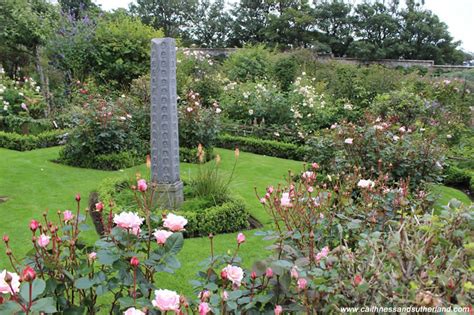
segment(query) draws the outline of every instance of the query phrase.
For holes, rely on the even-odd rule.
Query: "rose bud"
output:
[[[254,270],[251,274],[251,279],[254,280],[257,278],[257,275],[255,271]]]
[[[3,238],[3,240],[7,245],[9,241],[9,236],[8,235],[4,235]]]
[[[130,264],[135,267],[137,267],[139,265],[139,261],[137,257],[135,256],[133,256],[130,261]]]
[[[6,255],[9,256],[13,255],[12,254],[11,248],[10,250],[9,247],[6,251]]]
[[[30,224],[29,225],[30,230],[33,232],[35,232],[39,227],[39,222],[35,220],[31,220]]]
[[[221,278],[225,280],[227,279],[227,272],[224,270],[222,270],[221,273]]]
[[[306,288],[307,284],[307,280],[303,278],[299,278],[297,281],[298,289],[303,290]]]
[[[354,285],[357,286],[361,283],[363,279],[362,278],[360,275],[356,275],[354,278]]]
[[[265,276],[269,278],[271,278],[273,275],[273,271],[269,266],[266,270]]]
[[[243,233],[239,233],[237,236],[237,241],[239,245],[245,242],[246,238],[244,234]]]
[[[81,198],[80,194],[76,194],[75,199],[78,203],[81,199]]]
[[[4,281],[8,284],[10,284],[11,283],[13,279],[12,275],[8,272],[6,272],[4,277]]]
[[[96,211],[101,212],[103,210],[104,206],[105,205],[101,202],[99,202],[95,204]]]
[[[22,278],[21,276],[22,281],[29,282],[33,281],[36,277],[36,273],[34,269],[29,266],[28,266],[23,270],[22,274]]]

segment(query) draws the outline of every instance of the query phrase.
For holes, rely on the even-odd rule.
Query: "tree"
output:
[[[180,37],[187,40],[188,36],[185,31],[190,25],[190,21],[192,21],[192,15],[195,14],[198,2],[197,0],[137,0],[136,4],[132,3],[129,7],[131,13],[136,16],[140,17],[143,23],[153,26],[156,29],[162,29],[166,37]]]
[[[399,37],[398,31],[399,27],[399,22],[393,11],[393,6],[389,7],[383,3],[378,1],[373,3],[362,3],[356,6],[353,24],[354,28],[354,32],[357,40],[350,45],[349,49],[351,54],[359,58],[370,59],[397,58]]]
[[[228,12],[225,11],[225,4],[224,0],[217,0],[211,3],[211,0],[200,0],[196,12],[192,17],[192,24],[188,31],[194,42],[204,47],[209,47],[213,48],[218,47],[225,47],[231,31],[230,26],[232,20]]]
[[[273,10],[268,15],[268,26],[264,31],[267,42],[273,45],[282,45],[286,47],[308,47],[314,42],[317,37],[317,33],[314,28],[315,20],[313,10],[309,5],[308,0],[295,0],[287,1],[276,1],[273,6]]]
[[[97,6],[90,0],[59,0],[59,3],[63,12],[68,13],[74,17],[76,19],[80,17],[82,13],[86,12],[94,8],[97,9]]]
[[[269,0],[240,0],[238,4],[230,11],[233,18],[232,35],[229,42],[230,46],[236,46],[240,47],[246,44],[254,44],[266,42],[265,31],[269,23],[268,16],[274,5],[273,1]]]
[[[400,50],[400,54],[403,58],[410,59],[430,59],[434,60],[436,64],[455,63],[461,63],[463,59],[457,49],[460,43],[454,41],[448,30],[447,25],[439,20],[438,16],[434,15],[431,11],[425,9],[420,5],[412,1],[407,1],[407,6],[399,12],[401,23],[400,39],[402,46]]]
[[[48,80],[45,74],[41,61],[41,48],[52,33],[57,16],[57,11],[55,7],[46,0],[2,0],[2,4],[0,7],[0,39],[1,45],[7,46],[12,50],[32,56],[39,76],[42,87],[43,94],[48,105],[45,115],[48,116],[51,110],[51,101],[48,86]]]
[[[340,57],[346,55],[348,47],[353,42],[353,19],[351,15],[352,7],[349,3],[346,3],[342,0],[332,0],[330,1],[317,2],[314,13],[315,15],[317,28],[323,33],[322,37],[322,41],[328,45],[329,45],[333,54]]]

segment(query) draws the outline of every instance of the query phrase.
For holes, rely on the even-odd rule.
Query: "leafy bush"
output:
[[[275,84],[271,84],[261,81],[257,83],[251,82],[243,83],[229,82],[223,88],[226,93],[222,97],[220,101],[226,116],[231,120],[243,122],[249,125],[253,123],[277,124],[281,126],[292,123],[292,116],[286,95],[279,90]]]
[[[273,65],[272,71],[272,75],[275,79],[279,86],[281,90],[285,91],[289,91],[291,86],[293,83],[297,75],[298,67],[297,59],[292,55],[279,55]]]
[[[0,130],[8,132],[12,132],[24,134],[32,134],[34,135],[46,131],[50,130],[54,128],[54,124],[51,120],[47,119],[34,119],[28,116],[10,115],[5,116],[0,116]]]
[[[117,87],[127,87],[133,79],[137,78],[147,72],[149,68],[150,52],[150,45],[151,39],[163,37],[163,33],[154,29],[153,27],[143,24],[138,18],[134,18],[121,14],[117,13],[99,21],[94,38],[95,46],[97,50],[94,62],[94,76],[102,82],[115,85]]]
[[[180,146],[191,149],[196,148],[200,145],[204,146],[206,149],[213,147],[217,136],[219,125],[219,114],[221,110],[218,103],[214,103],[211,107],[207,108],[203,106],[199,93],[195,93],[194,91],[189,91],[186,98],[178,108],[179,124],[179,140]]]
[[[65,146],[60,153],[60,160],[67,164],[80,167],[105,168],[109,165],[108,169],[122,168],[131,166],[137,162],[143,161],[148,149],[148,143],[140,138],[136,126],[133,121],[137,118],[129,111],[132,107],[128,106],[128,99],[120,98],[115,101],[108,101],[95,94],[90,99],[86,109],[82,113],[80,119],[80,128],[77,128],[71,133]]]
[[[271,53],[265,49],[263,45],[250,47],[243,48],[232,54],[223,62],[223,70],[231,81],[245,82],[246,81],[255,81],[263,79],[269,76],[271,69],[270,59]]]
[[[382,117],[384,119],[391,117],[397,117],[400,123],[404,125],[409,125],[415,122],[416,119],[423,117],[427,109],[427,101],[422,99],[421,97],[414,93],[410,92],[405,89],[394,91],[388,93],[380,94],[376,96],[373,103],[371,104],[369,109],[372,114]]]
[[[25,151],[48,147],[55,146],[59,145],[63,143],[68,134],[67,130],[53,130],[40,133],[36,135],[23,135],[15,133],[11,133],[0,131],[0,147],[8,149],[21,151]]]
[[[19,80],[12,80],[5,76],[4,72],[0,72],[0,116],[16,115],[24,117],[30,117],[35,119],[44,117],[45,113],[46,104],[43,97],[40,92],[41,88],[33,78],[29,77],[25,77]]]
[[[304,146],[299,146],[291,143],[287,143],[270,140],[265,140],[249,137],[232,136],[225,134],[218,137],[218,142],[217,146],[222,148],[233,149],[237,147],[243,151],[264,155],[277,157],[296,160],[305,160],[309,148]]]

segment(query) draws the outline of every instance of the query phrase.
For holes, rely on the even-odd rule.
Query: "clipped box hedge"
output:
[[[22,135],[17,133],[13,133],[0,131],[0,147],[13,150],[22,151],[26,151],[36,149],[43,148],[60,145],[68,131],[64,130],[52,130],[40,133],[36,135]]]
[[[184,211],[169,211],[185,217],[188,221],[184,235],[188,237],[208,236],[210,233],[214,234],[229,233],[244,230],[250,228],[250,213],[247,211],[244,200],[233,197],[219,205],[201,209],[194,211],[188,210]],[[121,211],[137,211],[133,194],[129,189],[132,182],[128,179],[124,177],[106,178],[100,183],[96,192],[91,193],[89,200],[90,209],[94,209],[94,204],[101,200],[107,208],[110,200],[115,201],[114,212]],[[104,229],[99,225],[100,220],[95,218],[94,223],[99,234]],[[108,214],[108,209],[105,209],[103,213],[104,216]],[[92,212],[93,217],[97,216],[98,212]],[[104,217],[103,222],[107,222],[107,218]]]
[[[270,156],[294,160],[305,161],[310,151],[310,148],[306,146],[300,146],[295,144],[282,142],[271,140],[266,140],[250,137],[234,136],[225,134],[218,137],[217,144],[216,146],[221,148],[232,149],[236,147],[243,151],[257,154]]]

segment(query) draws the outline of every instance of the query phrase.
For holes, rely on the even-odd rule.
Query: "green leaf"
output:
[[[57,311],[55,304],[55,300],[51,297],[47,297],[39,300],[33,303],[31,310],[35,312],[56,313]]]
[[[102,264],[107,265],[111,265],[120,258],[115,254],[105,250],[100,250],[97,254],[98,261]]]
[[[93,281],[87,277],[83,277],[78,279],[75,281],[75,287],[79,289],[87,289],[91,288],[94,284],[94,281]]]
[[[181,250],[183,246],[184,242],[183,236],[182,233],[174,233],[167,239],[165,245],[165,249],[167,253],[176,254],[178,254]]]
[[[8,301],[8,302],[1,304],[0,305],[0,314],[14,314],[20,311],[21,309],[20,305],[15,302],[11,301]]]

